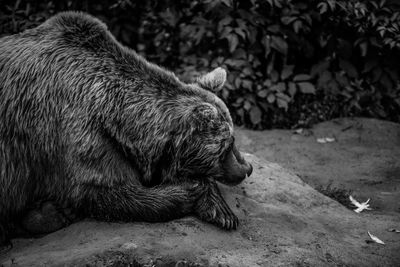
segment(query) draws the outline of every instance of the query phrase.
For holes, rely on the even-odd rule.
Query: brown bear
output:
[[[102,220],[119,221],[144,221],[153,222],[164,221],[192,214],[226,229],[235,229],[239,221],[222,198],[215,181],[233,185],[238,184],[252,172],[252,167],[241,155],[235,146],[232,120],[226,105],[211,91],[222,87],[226,78],[225,70],[218,68],[190,84],[182,82],[172,73],[147,61],[132,50],[118,43],[102,22],[84,13],[64,12],[51,18],[38,27],[0,39],[0,240],[5,241],[14,224],[21,220],[29,223],[32,218],[41,217],[40,210],[48,210],[50,215],[56,213],[50,202],[29,213],[30,205],[46,198],[58,206],[71,208],[74,213]]]

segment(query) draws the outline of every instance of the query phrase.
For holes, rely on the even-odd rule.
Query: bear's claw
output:
[[[233,230],[238,228],[239,222],[238,218],[232,211],[222,197],[220,193],[216,183],[212,183],[209,188],[197,202],[196,211],[197,215],[203,220],[214,224],[226,230]]]

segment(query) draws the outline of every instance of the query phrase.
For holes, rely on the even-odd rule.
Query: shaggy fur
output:
[[[10,225],[22,218],[29,208],[28,204],[44,199],[50,199],[61,206],[68,206],[80,214],[105,220],[163,221],[194,213],[204,219],[228,229],[237,227],[237,219],[223,200],[213,179],[234,184],[240,182],[246,175],[251,173],[251,166],[239,156],[230,168],[229,155],[233,156],[233,124],[228,110],[223,102],[205,87],[221,87],[225,81],[226,73],[218,68],[218,81],[212,82],[212,76],[202,79],[208,84],[203,86],[201,78],[197,83],[189,84],[182,83],[174,74],[148,62],[134,52],[117,42],[101,21],[82,13],[68,12],[58,14],[38,27],[19,34],[0,39],[0,240],[5,238]],[[227,177],[226,170],[233,170],[240,175]],[[47,206],[44,210],[55,210]]]

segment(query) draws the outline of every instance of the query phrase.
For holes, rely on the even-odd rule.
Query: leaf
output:
[[[302,21],[300,20],[296,20],[293,24],[293,28],[295,32],[295,33],[299,33],[300,30],[303,25]]]
[[[242,87],[247,89],[250,90],[252,89],[252,81],[245,79],[246,80],[242,80]]]
[[[312,66],[310,73],[312,77],[316,76],[318,74],[322,73],[322,72],[327,70],[330,66],[330,62],[328,61],[322,61]]]
[[[294,130],[294,132],[292,133],[296,134],[300,134],[301,135],[303,133],[304,129],[302,128],[301,128]]]
[[[281,19],[281,21],[284,25],[288,25],[290,24],[298,18],[296,17],[283,16]]]
[[[265,49],[265,53],[264,57],[267,58],[271,51],[271,37],[268,35],[267,35],[262,38],[261,43],[264,45]]]
[[[374,235],[372,235],[368,230],[368,234],[372,240],[376,243],[384,245],[385,243],[377,237]]]
[[[286,86],[284,82],[280,82],[277,84],[273,85],[270,89],[271,91],[284,92],[286,88]]]
[[[276,95],[276,97],[284,100],[287,102],[290,102],[291,98],[287,95],[281,92],[278,92]]]
[[[220,1],[226,5],[226,6],[231,7],[232,7],[232,0],[222,0]]]
[[[236,19],[236,21],[239,27],[240,28],[244,30],[247,30],[246,23],[243,19]]]
[[[319,13],[322,14],[323,14],[327,11],[328,7],[327,3],[323,2],[319,3],[317,6],[319,9]]]
[[[293,81],[306,81],[311,79],[311,76],[307,74],[300,74],[296,75],[293,79]]]
[[[285,65],[283,69],[281,74],[281,78],[282,80],[286,80],[287,78],[293,74],[294,65]]]
[[[271,47],[278,51],[279,52],[285,55],[287,54],[288,49],[288,45],[287,43],[282,37],[278,36],[271,36]]]
[[[277,104],[279,108],[284,108],[286,112],[288,109],[288,102],[283,99],[279,98],[277,98]]]
[[[266,79],[263,83],[264,86],[269,87],[273,84],[272,83],[270,79]]]
[[[356,68],[348,61],[341,59],[339,61],[339,67],[345,71],[349,76],[353,78],[357,78],[358,74]]]
[[[243,107],[245,110],[250,110],[250,109],[252,106],[250,102],[246,100]]]
[[[334,11],[335,9],[336,0],[328,0],[327,2],[329,6],[331,11]]]
[[[251,68],[247,67],[245,67],[242,71],[243,74],[247,76],[251,76],[253,72],[253,70]]]
[[[252,44],[256,43],[257,39],[257,32],[258,34],[257,28],[253,27],[250,27],[248,33],[248,40],[250,44]]]
[[[308,94],[315,94],[315,89],[314,85],[308,82],[301,82],[297,84],[299,86],[299,90],[303,93]]]
[[[336,80],[340,85],[340,86],[344,87],[349,85],[349,81],[347,77],[345,75],[341,75],[341,73],[336,73],[335,76]]]
[[[279,33],[280,31],[280,26],[278,24],[274,24],[270,26],[268,26],[267,30],[272,33]]]
[[[364,57],[366,56],[368,49],[368,43],[366,42],[362,42],[361,44],[360,42],[360,46],[359,44],[360,48],[361,56]]]
[[[292,82],[289,82],[288,87],[288,91],[292,98],[293,96],[294,98],[294,94],[295,95],[297,91],[296,84]]]
[[[319,143],[328,143],[335,142],[336,140],[335,138],[325,137],[321,138],[317,138],[316,141]]]
[[[229,44],[229,50],[231,53],[235,51],[237,46],[239,42],[238,38],[236,34],[229,34],[227,38],[228,38]]]
[[[241,103],[245,100],[244,99],[243,97],[239,97],[236,99],[236,103],[240,104]]]
[[[243,122],[244,119],[244,112],[243,108],[239,108],[238,110],[237,108],[236,114],[237,114]]]
[[[283,0],[274,0],[274,5],[279,8],[282,8],[282,4],[281,1]]]
[[[272,70],[271,75],[271,79],[273,82],[277,82],[279,78],[279,75],[277,71],[276,70]]]
[[[229,42],[229,36],[230,34],[233,30],[234,29],[228,26],[224,26],[226,27],[223,27],[221,32],[219,36],[220,39],[224,39],[224,38],[228,39]]]
[[[273,94],[269,94],[267,98],[267,100],[270,104],[271,103],[275,102],[276,98],[277,97]]]
[[[234,84],[237,89],[240,88],[241,82],[241,81],[240,77],[236,77]]]
[[[239,28],[235,28],[234,30],[236,34],[238,34],[240,36],[244,39],[245,39],[246,35],[244,31],[242,30],[244,29]]]
[[[228,16],[227,16],[219,22],[220,27],[221,26],[225,26],[231,23],[232,21],[232,17]]]
[[[222,97],[224,100],[228,99],[229,95],[230,94],[228,89],[227,88],[223,88],[222,93]]]
[[[233,53],[233,57],[239,59],[246,59],[247,55],[245,51],[243,51],[245,50],[240,48],[238,49]]]
[[[250,111],[250,119],[253,125],[255,125],[261,122],[261,116],[262,114],[260,108],[259,108],[256,106],[252,106],[251,110]]]
[[[268,90],[266,89],[264,89],[260,91],[256,94],[260,97],[263,98],[265,98],[267,96],[268,92]]]

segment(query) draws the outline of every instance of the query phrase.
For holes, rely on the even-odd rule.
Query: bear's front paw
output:
[[[216,203],[211,199],[205,199],[199,202],[196,208],[196,212],[199,217],[203,220],[214,224],[224,229],[229,230],[233,230],[237,228],[239,224],[239,221],[237,217],[231,210],[226,203],[222,199],[222,202]]]

